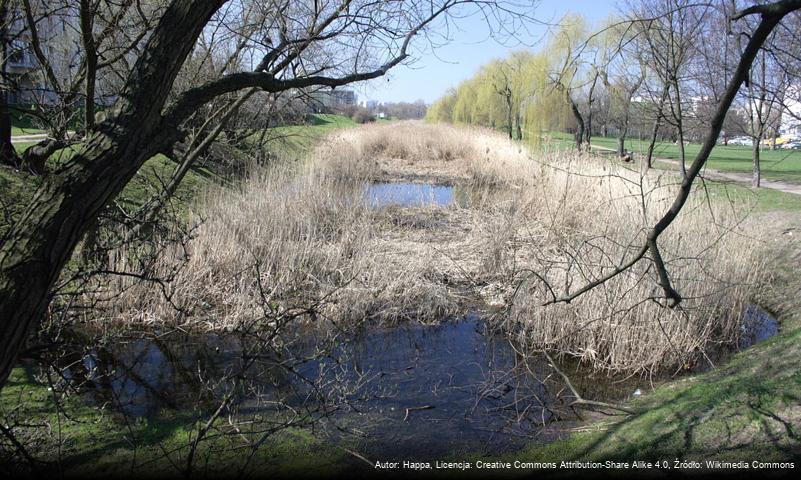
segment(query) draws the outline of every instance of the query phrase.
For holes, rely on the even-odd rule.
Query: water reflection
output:
[[[492,332],[481,318],[472,316],[432,326],[414,324],[388,329],[369,328],[356,335],[335,337],[304,334],[294,343],[274,349],[248,335],[190,335],[174,333],[148,338],[122,339],[99,346],[84,347],[62,357],[64,375],[79,384],[90,403],[108,406],[133,417],[164,417],[189,412],[210,413],[232,392],[238,393],[231,406],[231,415],[246,423],[255,417],[271,421],[287,412],[325,419],[314,428],[331,440],[358,443],[360,452],[386,459],[400,458],[433,459],[459,451],[495,453],[512,450],[542,436],[545,426],[569,424],[575,414],[568,406],[574,400],[558,375],[539,358],[523,359],[504,335]],[[584,371],[569,362],[562,366],[585,397],[612,402],[623,400],[642,384],[638,378],[618,381]],[[746,310],[742,348],[775,334],[778,326],[774,318],[754,306]]]
[[[742,328],[742,335],[739,344],[740,349],[744,349],[761,342],[777,334],[779,329],[779,324],[776,318],[768,312],[756,305],[748,305],[744,313],[744,320]]]
[[[235,386],[234,378],[248,378],[235,407],[238,416],[254,416],[274,413],[283,407],[296,411],[306,408],[325,412],[326,422],[319,427],[333,439],[353,442],[355,431],[363,452],[379,454],[383,457],[414,455],[418,458],[431,458],[458,450],[502,452],[524,444],[550,422],[562,418],[572,398],[558,382],[544,380],[552,373],[545,363],[530,361],[524,365],[504,336],[492,333],[480,318],[470,317],[433,326],[410,325],[389,329],[369,329],[357,335],[328,344],[314,337],[283,351],[255,351],[245,337],[212,335],[198,336],[172,334],[158,338],[123,340],[89,350],[78,362],[74,357],[65,368],[66,375],[83,380],[87,399],[98,405],[109,404],[131,416],[159,417],[187,410],[212,411]]]
[[[454,202],[454,187],[450,186],[428,184],[424,183],[371,183],[365,186],[364,197],[371,207],[377,208],[395,205],[404,207],[432,205],[439,206],[445,206]]]

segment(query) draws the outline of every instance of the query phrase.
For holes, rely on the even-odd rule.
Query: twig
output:
[[[405,415],[403,420],[405,423],[408,419],[410,412],[414,411],[427,410],[432,409],[435,407],[432,405],[427,405],[423,406],[415,407],[410,407],[405,409]]]
[[[564,379],[566,384],[576,398],[571,404],[570,406],[594,406],[608,408],[620,411],[629,414],[635,414],[634,411],[626,407],[620,405],[603,402],[584,399],[575,388],[567,375],[561,371],[549,354],[544,349],[542,352],[545,356],[554,370]]]

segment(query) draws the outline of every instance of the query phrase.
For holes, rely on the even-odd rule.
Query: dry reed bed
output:
[[[660,241],[673,282],[686,299],[678,310],[660,307],[655,272],[647,261],[568,304],[542,305],[552,298],[575,289],[615,267],[642,243],[645,228],[654,222],[673,198],[675,177],[637,174],[609,161],[557,152],[539,152],[533,160],[529,152],[492,131],[408,122],[364,127],[331,135],[300,171],[278,168],[256,171],[238,191],[212,192],[198,207],[206,221],[190,244],[188,263],[171,285],[172,301],[189,313],[178,317],[155,288],[143,286],[129,288],[110,314],[137,322],[177,322],[215,328],[231,328],[264,314],[265,308],[314,307],[318,315],[345,326],[368,321],[390,323],[403,320],[434,321],[459,312],[472,296],[503,309],[498,318],[518,338],[535,346],[579,357],[596,368],[627,372],[676,366],[691,360],[718,343],[734,343],[741,332],[741,311],[763,279],[764,243],[742,224],[742,208],[707,202],[697,194]],[[362,185],[370,179],[416,179],[422,177],[458,185],[470,200],[463,206],[370,209],[363,200]]]

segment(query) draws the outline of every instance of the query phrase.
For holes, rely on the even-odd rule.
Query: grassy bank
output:
[[[795,150],[772,149],[765,147],[761,153],[761,165],[763,178],[794,183],[801,183],[801,151]],[[707,163],[708,167],[721,171],[751,174],[753,166],[752,161],[753,152],[751,147],[717,145],[713,150]],[[680,158],[679,146],[672,142],[657,142],[654,151],[654,157],[675,160]],[[651,141],[637,138],[628,138],[626,142],[626,148],[638,154],[645,154]],[[617,149],[617,139],[613,137],[593,136],[592,145],[610,149]],[[548,135],[560,146],[569,147],[574,145],[572,135],[559,132],[552,132]],[[690,161],[696,156],[700,149],[700,143],[690,143],[685,146],[686,158]]]
[[[69,478],[99,478],[134,475],[140,478],[182,477],[186,472],[189,447],[204,423],[203,417],[191,409],[169,416],[151,419],[124,419],[117,413],[101,411],[87,404],[83,398],[70,394],[64,395],[61,389],[51,389],[42,377],[35,378],[32,370],[20,367],[14,370],[0,395],[0,410],[6,423],[37,461],[36,469],[59,472]],[[248,466],[246,478],[255,475],[314,477],[346,471],[351,462],[346,452],[314,437],[309,431],[301,428],[288,428],[271,437]],[[198,449],[193,476],[216,478],[230,476],[240,468],[244,468],[247,456],[236,454],[248,450],[248,445],[235,432],[226,430],[227,423],[223,419],[214,425],[215,431],[203,441]],[[25,458],[8,458],[3,449],[11,446],[4,441],[0,453],[0,472],[26,471]],[[18,421],[25,425],[14,425]]]
[[[502,459],[509,461],[602,461],[610,459],[622,461],[668,461],[672,465],[673,459],[705,461],[709,460],[762,462],[798,461],[801,457],[801,440],[797,434],[801,424],[801,374],[798,369],[801,352],[801,330],[794,329],[738,355],[732,361],[716,371],[667,383],[630,404],[636,413],[626,417],[606,417],[590,422],[569,438],[546,445],[535,445]]]
[[[346,117],[334,115],[321,114],[309,116],[310,125],[286,126],[271,129],[267,136],[275,140],[269,145],[285,159],[302,159],[317,141],[335,129],[352,127],[357,125]],[[135,208],[142,205],[158,192],[164,181],[169,178],[176,166],[175,162],[166,156],[160,154],[147,161],[119,196],[118,201],[127,208]],[[0,219],[0,234],[8,227],[16,214],[28,204],[41,180],[40,177],[16,170],[6,166],[0,166],[0,196],[3,200],[3,215]],[[225,172],[199,165],[190,169],[176,193],[174,202],[179,210],[186,212],[196,199],[196,195],[224,182]],[[30,127],[14,127],[18,130],[13,135],[33,132]],[[24,151],[32,143],[14,143],[18,152]],[[53,158],[59,157],[59,152]]]

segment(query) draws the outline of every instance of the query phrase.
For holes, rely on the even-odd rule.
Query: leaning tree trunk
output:
[[[664,85],[658,106],[651,134],[651,138],[646,155],[646,166],[649,170],[653,165],[653,154],[659,130],[662,123],[664,113],[664,105],[669,94],[669,83],[666,81]]]
[[[173,0],[164,12],[129,77],[118,101],[112,109],[108,119],[99,125],[69,162],[48,176],[21,217],[7,234],[0,248],[0,388],[4,385],[30,330],[44,316],[50,297],[51,289],[79,241],[100,212],[123,188],[147,159],[168,146],[175,138],[175,129],[164,124],[161,112],[178,72],[204,26],[223,2],[219,0]]]

